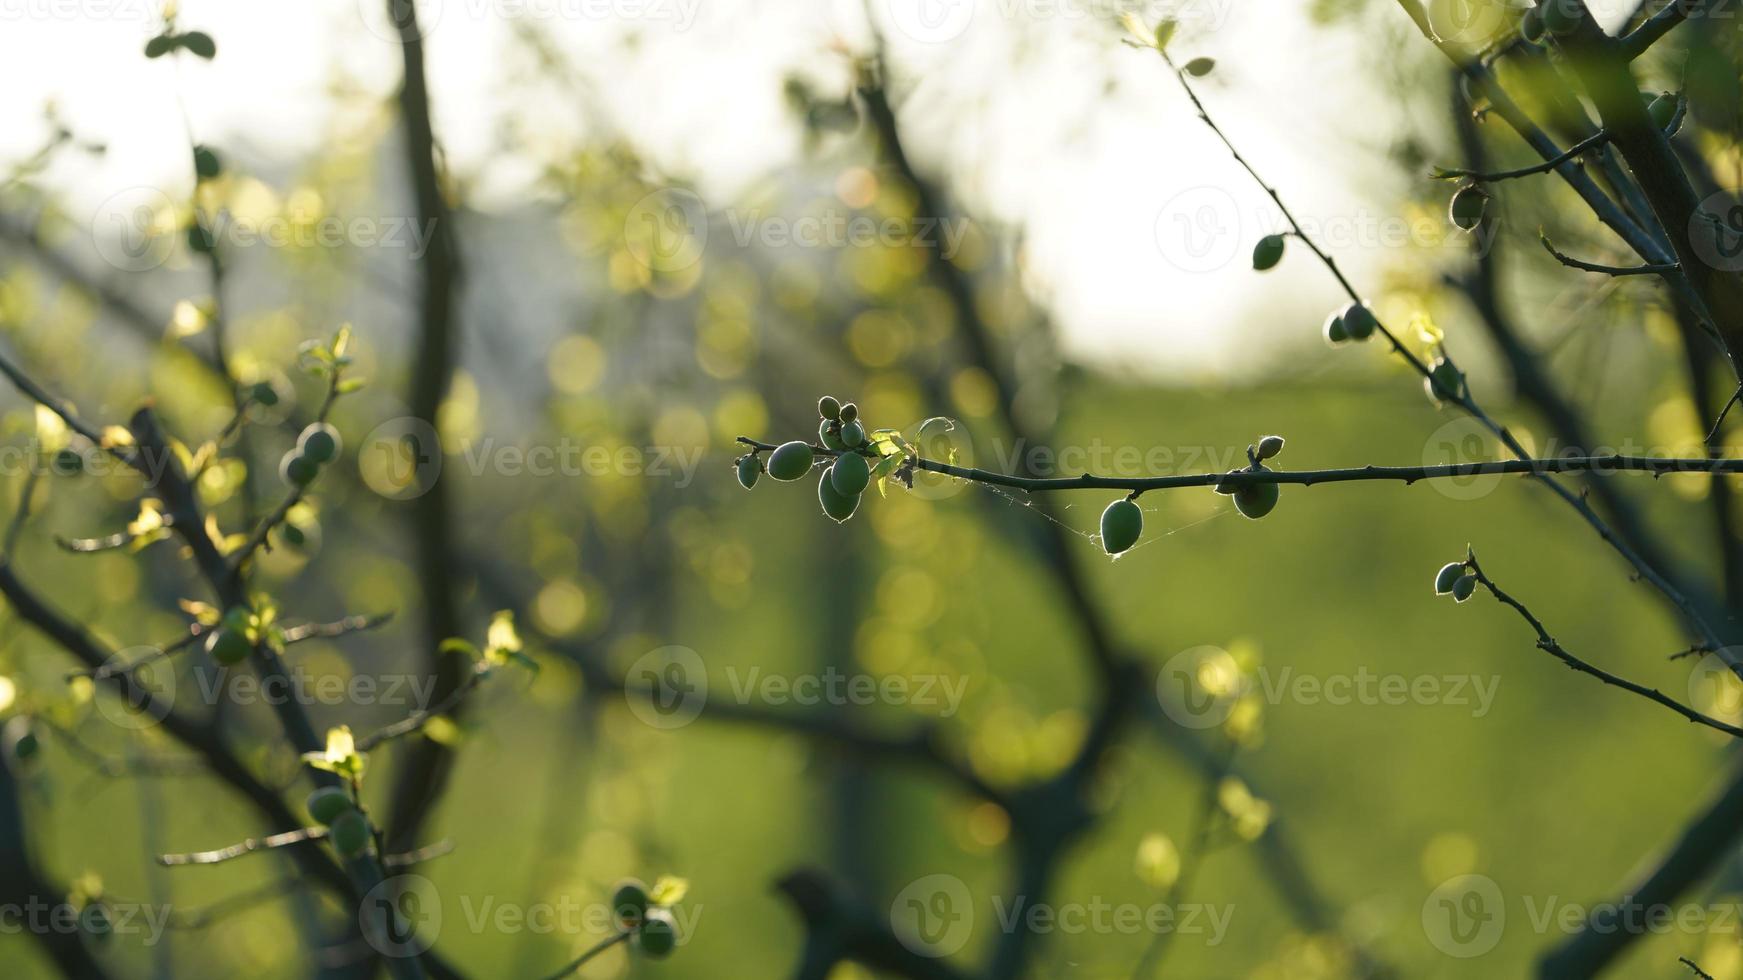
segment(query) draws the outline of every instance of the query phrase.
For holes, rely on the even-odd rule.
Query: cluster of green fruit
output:
[[[339,446],[338,432],[326,422],[315,422],[306,427],[300,435],[296,447],[286,453],[281,462],[280,475],[288,483],[300,488],[310,485],[318,475],[321,467],[333,461],[338,456]]]
[[[823,448],[835,454],[832,463],[823,470],[818,487],[819,502],[825,514],[838,523],[845,522],[856,512],[862,495],[870,483],[872,467],[866,454],[869,450],[868,438],[855,404],[824,395],[819,401],[819,442]],[[736,460],[738,482],[747,489],[753,488],[763,471],[777,481],[790,482],[802,479],[814,468],[818,454],[812,445],[795,440],[777,447],[771,452],[765,465],[759,453],[753,452]]]
[[[1361,302],[1352,302],[1330,314],[1323,325],[1323,334],[1327,342],[1335,346],[1351,341],[1358,342],[1366,341],[1377,331],[1379,324],[1373,313]]]
[[[338,787],[330,786],[317,789],[307,798],[306,804],[310,817],[328,828],[328,836],[341,857],[351,858],[361,855],[370,844],[372,832],[368,821],[348,792]]]
[[[1104,552],[1111,556],[1120,554],[1132,548],[1141,536],[1143,523],[1142,510],[1136,503],[1134,494],[1111,502],[1101,515],[1100,537]],[[1256,520],[1265,517],[1276,507],[1280,496],[1280,485],[1269,482],[1219,482],[1213,487],[1217,493],[1232,496],[1237,510],[1245,517]],[[1279,436],[1269,434],[1248,449],[1249,467],[1229,471],[1233,474],[1270,472],[1261,462],[1279,455],[1286,441]]]
[[[673,952],[677,939],[676,924],[669,910],[662,906],[652,904],[647,886],[638,879],[625,879],[617,884],[613,890],[612,903],[613,914],[620,929],[631,934],[640,951],[651,958],[662,958]]]
[[[1464,602],[1473,595],[1478,583],[1477,577],[1464,561],[1444,565],[1437,573],[1434,586],[1436,596],[1451,594],[1456,602]]]

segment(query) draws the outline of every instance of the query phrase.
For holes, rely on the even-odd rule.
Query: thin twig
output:
[[[1650,275],[1666,275],[1680,270],[1680,265],[1674,263],[1666,264],[1649,263],[1635,266],[1621,267],[1596,264],[1572,257],[1556,249],[1548,237],[1540,232],[1540,243],[1561,265],[1585,271],[1604,274],[1615,277]]]
[[[1687,957],[1678,957],[1679,963],[1689,968],[1695,976],[1704,980],[1714,980],[1714,977],[1705,971],[1693,961]],[[1672,7],[1679,6],[1673,2]]]
[[[561,980],[572,975],[592,959],[608,949],[629,939],[631,934],[627,932],[620,932],[601,941],[556,972],[548,976],[545,980]]]
[[[1743,383],[1740,383],[1721,409],[1717,417],[1705,437],[1705,443],[1714,444],[1718,438],[1720,430],[1727,416],[1731,410],[1743,397]]]
[[[471,673],[455,690],[433,707],[417,711],[403,719],[356,740],[356,750],[360,753],[367,752],[383,743],[421,730],[435,718],[447,714],[464,700],[494,670],[487,661],[475,662]]]
[[[1568,149],[1540,163],[1508,171],[1483,172],[1464,169],[1436,169],[1431,176],[1441,179],[1455,179],[1466,178],[1479,182],[1495,182],[1554,171],[1563,164],[1605,144],[1610,138],[1606,131],[1601,130],[1575,144]]]
[[[1706,715],[1682,704],[1658,691],[1621,678],[1574,656],[1549,634],[1542,622],[1522,603],[1501,589],[1485,574],[1472,553],[1466,564],[1479,582],[1499,601],[1515,610],[1537,634],[1539,648],[1555,657],[1571,668],[1668,708],[1691,722],[1702,725],[1735,737],[1743,738],[1743,729]]]
[[[159,855],[157,859],[161,866],[209,865],[226,862],[254,853],[324,839],[328,834],[328,828],[321,826],[313,826],[274,835],[246,839],[230,846],[209,851]]]

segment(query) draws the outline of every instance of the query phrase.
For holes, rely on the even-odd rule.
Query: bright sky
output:
[[[1283,325],[1312,334],[1337,296],[1319,268],[1298,260],[1260,279],[1247,268],[1247,252],[1277,216],[1192,112],[1154,55],[1121,45],[1106,4],[1082,0],[869,0],[886,18],[893,56],[914,86],[904,114],[916,155],[927,168],[946,171],[971,209],[1024,228],[1034,288],[1055,308],[1069,347],[1103,362],[1119,361],[1167,373],[1238,365],[1248,344]],[[726,200],[797,153],[797,135],[780,98],[781,79],[795,65],[808,65],[814,78],[845,77],[825,49],[831,37],[863,38],[863,0],[418,0],[426,27],[436,126],[457,168],[482,175],[476,208],[510,205],[526,190],[527,170],[493,156],[498,123],[518,106],[513,19],[533,20],[586,70],[615,122],[670,172],[693,176],[710,202]],[[313,152],[329,134],[336,74],[387,98],[398,78],[397,50],[380,0],[307,0],[278,4],[183,0],[180,23],[215,35],[220,52],[212,64],[143,59],[142,42],[154,32],[159,0],[0,0],[0,157],[27,155],[42,140],[41,108],[51,98],[79,133],[108,141],[107,157],[50,175],[79,211],[131,186],[154,185],[184,194],[188,178],[175,91],[182,87],[196,134],[216,144],[295,159]],[[1214,56],[1219,64],[1202,91],[1227,131],[1310,224],[1319,224],[1358,278],[1373,272],[1396,242],[1383,222],[1398,188],[1383,159],[1399,109],[1352,32],[1313,29],[1300,3],[1184,0],[1176,57]]]

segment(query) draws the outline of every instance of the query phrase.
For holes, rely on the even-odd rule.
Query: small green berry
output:
[[[776,448],[771,454],[766,466],[766,470],[770,477],[778,481],[789,482],[797,480],[809,473],[815,460],[814,453],[809,445],[800,441],[790,441]]]
[[[1443,566],[1436,575],[1434,587],[1435,594],[1442,595],[1452,592],[1455,585],[1466,570],[1464,563],[1456,562]]]
[[[1481,186],[1473,184],[1461,188],[1452,198],[1449,205],[1449,218],[1454,225],[1464,231],[1472,231],[1481,223],[1489,201],[1489,196]]]
[[[825,396],[821,397],[818,403],[818,411],[821,418],[828,421],[836,421],[840,419],[842,405],[838,400],[831,396]]]
[[[318,465],[330,462],[338,455],[339,444],[337,431],[329,424],[322,422],[309,424],[299,436],[298,445],[302,455]]]
[[[749,490],[754,487],[763,471],[763,464],[759,456],[755,454],[748,454],[737,459],[736,472],[737,480],[744,489]]]
[[[301,450],[293,449],[285,454],[281,462],[281,476],[287,483],[300,487],[305,487],[312,483],[319,473],[319,465],[302,454]]]
[[[1248,483],[1239,487],[1233,495],[1236,508],[1242,515],[1250,519],[1260,519],[1269,514],[1275,507],[1280,496],[1280,486],[1275,483]],[[1267,472],[1263,466],[1257,468],[1257,472]]]
[[[856,404],[849,402],[841,406],[839,413],[839,419],[844,424],[855,422],[859,416],[859,411]]]
[[[222,169],[220,160],[216,152],[204,145],[196,145],[193,149],[193,157],[196,174],[201,180],[209,180],[217,178],[220,174]]]
[[[1130,498],[1121,498],[1109,504],[1102,514],[1100,521],[1101,540],[1105,554],[1114,555],[1122,553],[1134,546],[1141,535],[1143,520],[1141,508]]]
[[[1379,322],[1367,307],[1361,303],[1353,302],[1343,309],[1340,316],[1345,331],[1351,340],[1364,341],[1374,334]]]
[[[847,447],[841,436],[843,427],[839,421],[832,421],[825,419],[819,423],[819,442],[828,449],[839,451],[845,450]]]
[[[1284,255],[1286,239],[1281,235],[1272,234],[1261,238],[1255,247],[1252,256],[1252,267],[1258,271],[1266,271],[1276,266]]]
[[[324,825],[331,825],[343,814],[355,809],[352,800],[345,791],[337,787],[322,787],[315,790],[307,797],[306,807],[312,819]]]
[[[870,468],[865,458],[857,453],[849,452],[839,456],[830,469],[832,473],[832,484],[839,493],[848,497],[857,496],[865,490],[869,483]]]
[[[1341,345],[1349,340],[1350,336],[1343,322],[1340,312],[1335,311],[1326,318],[1322,329],[1323,335],[1328,344],[1335,346]]]
[[[643,953],[651,958],[663,958],[672,952],[676,944],[676,929],[675,924],[669,912],[662,908],[648,909],[645,918],[636,934],[636,942]]]
[[[1456,400],[1461,394],[1463,387],[1463,375],[1453,363],[1443,358],[1436,358],[1430,366],[1429,374],[1424,380],[1424,391],[1437,407],[1450,400]]]
[[[335,847],[342,857],[351,858],[363,853],[370,841],[370,829],[367,821],[361,812],[354,808],[338,815],[330,827],[330,836]]]
[[[843,421],[840,437],[846,449],[857,449],[866,444],[866,436],[862,425],[856,421]]]
[[[84,458],[78,451],[68,448],[63,448],[56,453],[53,459],[52,466],[53,472],[57,475],[70,477],[80,474],[84,468]]]
[[[614,888],[612,898],[612,910],[620,926],[626,929],[635,929],[648,913],[649,897],[645,884],[639,880],[631,878],[620,881]]]
[[[8,721],[0,735],[0,741],[13,759],[22,764],[28,763],[40,753],[40,741],[28,716],[20,715]]]
[[[1450,590],[1456,602],[1462,603],[1472,596],[1477,586],[1477,578],[1472,574],[1465,574],[1454,582]]]
[[[833,477],[834,465],[823,470],[818,487],[819,503],[827,516],[838,523],[843,523],[854,515],[862,497],[858,494],[845,495],[836,488]]]
[[[277,405],[281,399],[277,390],[270,382],[262,381],[254,384],[250,390],[250,397],[256,403],[264,407],[272,407]]]
[[[307,535],[303,528],[296,525],[287,523],[281,526],[278,531],[279,538],[285,544],[293,548],[303,548],[307,542]]]
[[[209,635],[206,644],[207,651],[219,664],[232,665],[239,663],[248,657],[254,648],[243,631],[224,627],[216,630]]]

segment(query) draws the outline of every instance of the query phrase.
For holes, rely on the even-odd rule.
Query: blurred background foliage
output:
[[[514,29],[502,72],[589,119],[572,139],[505,117],[497,138],[539,176],[517,206],[473,211],[461,171],[447,187],[464,256],[463,355],[439,423],[458,509],[464,620],[480,629],[493,608],[515,608],[542,671],[488,686],[459,726],[431,730],[459,749],[459,771],[430,832],[457,845],[425,870],[444,896],[439,948],[479,976],[539,975],[598,937],[473,927],[486,903],[595,902],[620,875],[685,875],[697,928],[667,963],[603,956],[583,976],[777,976],[790,969],[803,935],[770,883],[800,864],[828,868],[878,907],[916,877],[954,873],[980,896],[965,962],[986,954],[1005,880],[1003,814],[911,769],[871,765],[781,731],[703,719],[673,732],[650,728],[572,664],[577,655],[620,668],[668,643],[698,650],[719,693],[730,670],[802,675],[828,670],[967,680],[960,714],[938,720],[983,777],[1004,785],[1056,771],[1083,737],[1091,689],[1079,633],[1034,545],[1041,514],[1010,493],[949,483],[873,496],[845,527],[822,518],[809,485],[736,486],[734,437],[806,438],[818,394],[851,396],[873,424],[906,427],[935,414],[958,420],[957,449],[996,469],[1011,451],[1009,413],[1056,447],[1168,447],[1173,467],[1224,467],[1263,432],[1288,436],[1290,468],[1441,461],[1435,435],[1451,422],[1392,357],[1317,343],[1325,283],[1281,290],[1236,262],[1194,287],[1248,294],[1259,326],[1193,321],[1191,332],[1246,331],[1238,368],[1158,373],[1068,354],[1017,223],[976,216],[955,256],[1012,395],[966,350],[962,324],[922,250],[905,243],[814,249],[735,244],[730,215],[913,217],[917,192],[890,163],[853,87],[864,51],[843,41],[820,72],[791,74],[780,93],[800,151],[712,213],[692,264],[652,261],[636,212],[695,176],[656,164],[586,108],[597,78],[535,25]],[[1115,564],[1089,538],[1104,495],[1061,498],[1070,549],[1117,640],[1155,665],[1204,644],[1301,676],[1476,677],[1499,684],[1493,705],[1266,703],[1238,758],[1330,905],[1336,932],[1305,930],[1279,899],[1249,844],[1211,853],[1185,900],[1234,906],[1226,939],[1175,938],[1170,976],[1274,978],[1350,975],[1354,943],[1408,976],[1519,976],[1562,933],[1534,929],[1523,901],[1598,902],[1681,824],[1730,763],[1727,743],[1558,667],[1504,609],[1432,601],[1432,571],[1474,543],[1494,577],[1526,598],[1570,649],[1666,692],[1688,690],[1691,662],[1664,660],[1688,638],[1579,521],[1532,485],[1513,480],[1465,500],[1422,484],[1286,488],[1276,515],[1249,523],[1208,490],[1146,495],[1146,540]],[[411,266],[391,249],[296,245],[232,249],[225,301],[237,375],[281,394],[277,408],[255,410],[248,453],[201,481],[208,501],[236,528],[249,467],[264,484],[320,391],[294,369],[297,344],[351,321],[366,389],[338,408],[347,454],[295,518],[307,542],[271,551],[260,580],[299,619],[397,611],[383,630],[299,647],[292,660],[312,677],[420,672],[406,510],[354,452],[375,425],[407,413]],[[204,272],[179,241],[161,269],[119,274],[100,263],[89,229],[39,178],[105,140],[50,114],[42,153],[15,160],[1,195],[0,325],[8,348],[91,417],[118,421],[147,396],[187,441],[213,437],[230,417],[229,397],[207,364]],[[0,608],[4,712],[53,728],[24,777],[32,846],[62,881],[95,877],[107,895],[200,908],[275,882],[290,865],[270,855],[207,870],[155,868],[151,854],[214,847],[258,832],[249,814],[209,778],[119,778],[95,771],[78,747],[114,759],[177,753],[159,733],[111,726],[53,646]],[[1591,279],[1562,268],[1535,245],[1540,226],[1570,253],[1622,257],[1564,186],[1542,177],[1498,186],[1500,298],[1607,444],[1694,455],[1703,435],[1676,329],[1653,281]],[[1421,40],[1389,49],[1369,80],[1415,109],[1351,180],[1383,171],[1387,211],[1426,231],[1359,259],[1384,319],[1437,323],[1484,401],[1531,445],[1548,445],[1548,429],[1515,392],[1457,277],[1475,260],[1442,216],[1450,187],[1425,178],[1430,164],[1461,165],[1451,73]],[[91,556],[65,553],[54,538],[105,535],[137,517],[138,481],[123,475],[48,476],[14,562],[64,609],[123,648],[165,640],[183,628],[175,602],[198,591],[169,544]],[[407,205],[393,105],[336,82],[332,129],[307,159],[228,157],[205,208],[311,230],[326,216],[401,214]],[[1070,856],[1050,901],[1157,902],[1156,834],[1185,848],[1203,783],[1171,737],[1146,724],[1126,739],[1096,796],[1103,822]],[[315,967],[289,927],[331,900],[285,885],[280,894],[150,948],[118,935],[101,947],[121,975],[302,977]],[[1723,187],[1739,183],[1737,32],[1684,30],[1642,66],[1650,89],[1687,90],[1692,111],[1679,146]],[[1422,904],[1437,883],[1464,872],[1491,876],[1509,896],[1507,932],[1496,950],[1471,962],[1446,958],[1423,933]],[[693,477],[623,471],[531,477],[469,466],[466,448],[488,444],[666,451],[697,464]],[[1616,478],[1679,560],[1717,575],[1709,480]],[[1617,975],[1677,977],[1684,954],[1720,978],[1743,976],[1738,922],[1638,943]],[[1035,976],[1128,977],[1150,937],[1060,933],[1042,941]],[[224,729],[254,765],[288,784],[297,762],[259,705],[222,710]],[[1390,3],[1315,3],[1321,31],[1410,37]],[[926,113],[924,79],[896,49],[886,80],[901,116]],[[927,718],[922,706],[831,708],[896,734]],[[399,709],[317,706],[316,725],[380,726]],[[1492,168],[1535,162],[1513,136],[1480,125]],[[3,935],[8,976],[49,975],[26,937]],[[4,444],[29,445],[37,416],[8,394]],[[1050,42],[1043,21],[1011,45],[1014,72]],[[1145,256],[1145,288],[1167,294],[1184,272]],[[1743,887],[1731,860],[1700,901],[1731,902]],[[951,203],[981,197],[923,151]],[[1093,31],[1107,59],[1127,57],[1111,18]],[[1188,107],[1168,102],[1168,131],[1198,139]],[[8,515],[25,482],[13,466],[0,487]],[[197,658],[173,665],[182,692],[197,690]],[[1260,169],[1304,166],[1273,146]],[[1173,100],[1166,77],[1141,98]]]

